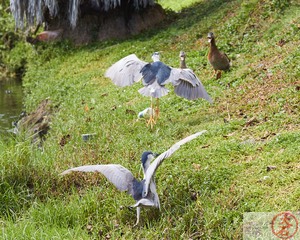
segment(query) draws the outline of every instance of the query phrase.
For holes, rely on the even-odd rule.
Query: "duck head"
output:
[[[184,69],[188,67],[186,67],[185,59],[186,55],[184,51],[180,51],[179,58],[180,56],[180,68]]]
[[[208,42],[211,43],[212,41],[212,39],[213,41],[215,37],[214,36],[213,32],[209,32],[207,38],[208,38]]]

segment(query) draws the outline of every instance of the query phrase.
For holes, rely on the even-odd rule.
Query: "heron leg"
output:
[[[137,220],[134,226],[134,227],[138,225],[140,218],[140,209],[141,211],[140,207],[137,207]]]
[[[160,111],[159,110],[159,98],[157,98],[157,100],[155,114],[156,119],[158,119]]]
[[[150,117],[148,121],[147,122],[147,127],[149,124],[152,130],[153,126],[156,122],[153,115],[153,105],[152,96],[151,98],[151,108]]]

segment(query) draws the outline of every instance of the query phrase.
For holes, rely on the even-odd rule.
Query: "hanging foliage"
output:
[[[44,20],[44,10],[47,8],[51,16],[55,16],[58,12],[58,5],[57,0],[10,0],[10,8],[13,15],[16,23],[16,27],[19,28],[23,29],[25,24],[24,24],[26,21],[29,26],[33,26],[35,24],[41,24]]]
[[[60,6],[61,4],[65,4],[66,0],[10,0],[10,7],[16,23],[16,28],[21,28],[28,27],[36,25],[41,24],[45,21],[45,15],[48,14],[53,18],[59,14]],[[68,19],[70,24],[72,28],[76,27],[77,22],[80,11],[80,4],[86,3],[90,5],[90,7],[96,9],[101,15],[101,12],[107,12],[110,10],[120,7],[125,4],[131,5],[134,9],[138,10],[149,6],[153,6],[155,0],[91,0],[70,0],[67,2],[68,6]]]

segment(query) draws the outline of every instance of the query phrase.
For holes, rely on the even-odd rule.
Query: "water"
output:
[[[14,127],[13,127],[12,123],[18,119],[23,108],[23,93],[22,84],[21,80],[13,78],[14,79],[9,79],[1,80],[0,78],[0,138],[10,135]]]

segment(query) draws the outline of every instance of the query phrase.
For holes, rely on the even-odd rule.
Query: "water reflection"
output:
[[[13,129],[12,122],[16,121],[18,119],[23,107],[22,102],[23,95],[22,84],[21,80],[17,79],[13,78],[15,79],[9,79],[1,80],[0,78],[0,137],[6,136],[10,134],[8,133]]]

